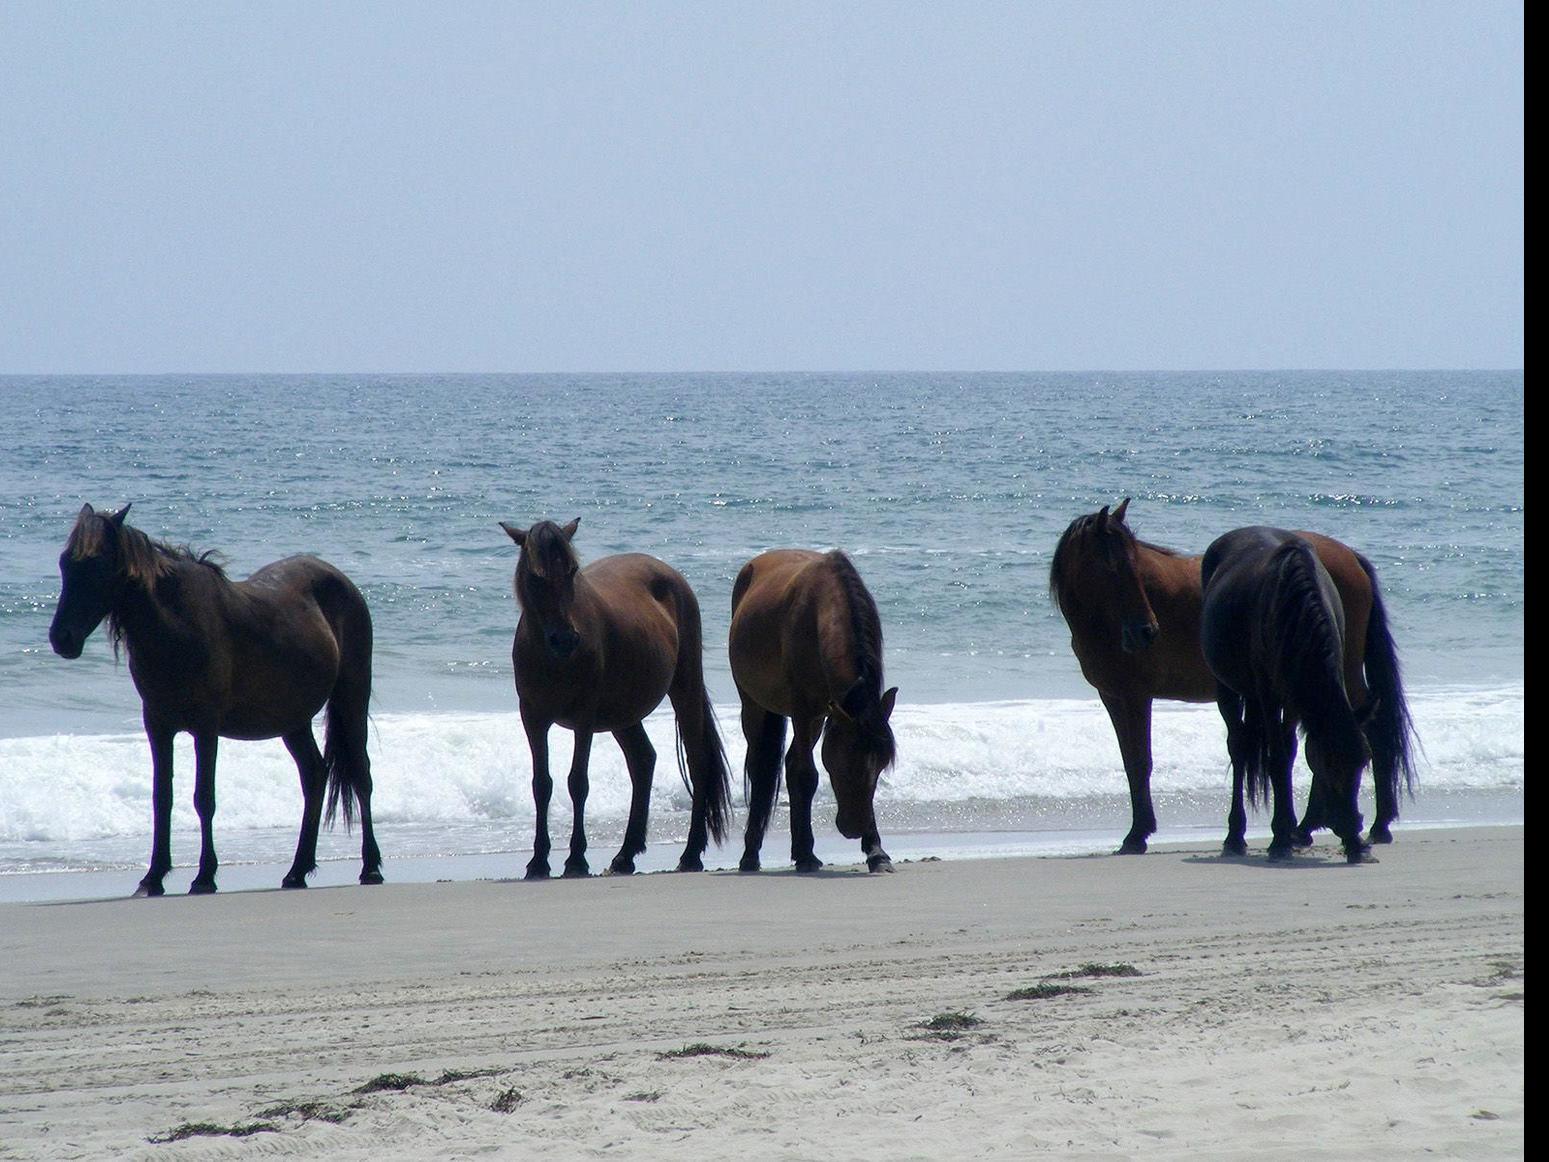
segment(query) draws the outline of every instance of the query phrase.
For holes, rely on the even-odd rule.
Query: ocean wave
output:
[[[1036,799],[1071,802],[1127,793],[1119,752],[1105,713],[1095,698],[901,705],[894,719],[900,760],[882,779],[878,802],[910,807],[913,817],[950,821],[955,806]],[[513,713],[383,714],[373,720],[374,815],[379,824],[448,824],[473,821],[531,821],[530,762],[518,715]],[[148,833],[151,794],[147,744],[140,734],[34,736],[0,739],[0,843],[53,845]],[[1422,741],[1419,790],[1521,790],[1525,764],[1524,685],[1488,688],[1428,688],[1412,694],[1412,708]],[[295,768],[278,740],[264,743],[223,742],[220,758],[218,831],[296,827],[301,803]],[[1228,781],[1222,727],[1214,707],[1162,703],[1155,708],[1153,788],[1160,794],[1224,793]],[[629,779],[617,746],[600,738],[592,750],[589,815],[601,819],[625,817],[629,803]],[[687,812],[690,801],[677,773],[672,715],[665,708],[646,721],[658,755],[653,812]],[[174,828],[192,828],[193,747],[185,735],[177,744]],[[551,765],[556,777],[555,821],[569,819],[564,780],[570,758],[570,734],[557,728],[551,735]],[[720,706],[718,710],[734,772],[741,769],[743,749],[735,706]],[[1299,761],[1297,785],[1305,789],[1308,774]]]

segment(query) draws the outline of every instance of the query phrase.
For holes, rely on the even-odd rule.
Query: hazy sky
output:
[[[1523,365],[1523,15],[1517,3],[901,3],[210,3],[0,3],[0,371],[895,369],[1518,367]]]

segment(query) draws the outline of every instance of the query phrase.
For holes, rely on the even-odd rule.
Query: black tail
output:
[[[1384,788],[1396,816],[1400,789],[1413,794],[1416,775],[1415,762],[1415,731],[1403,688],[1401,669],[1374,567],[1365,557],[1357,557],[1368,576],[1372,591],[1372,606],[1365,643],[1364,665],[1371,701],[1364,718],[1363,728],[1371,749],[1374,781]]]
[[[324,823],[331,828],[341,811],[347,831],[352,829],[362,804],[369,804],[372,786],[367,744],[369,703],[371,692],[372,627],[369,612],[359,594],[350,585],[349,596],[340,600],[337,608],[328,611],[340,646],[340,671],[326,708],[326,729],[324,749],[327,789]]]
[[[697,601],[685,585],[685,593],[679,603],[679,655],[672,691],[677,727],[679,769],[692,796],[701,794],[707,833],[718,845],[725,840],[732,822],[732,795],[728,762],[704,679],[701,619]]]
[[[1271,672],[1278,677],[1280,712],[1295,715],[1308,735],[1309,747],[1316,746],[1338,769],[1358,772],[1368,759],[1367,744],[1349,702],[1343,679],[1343,644],[1337,621],[1325,603],[1324,588],[1319,584],[1317,559],[1309,544],[1298,539],[1277,549],[1272,567],[1278,577],[1273,593],[1272,637],[1269,643]],[[1267,754],[1262,754],[1249,773],[1260,794],[1268,792]],[[1263,723],[1261,752],[1275,734],[1277,723]]]

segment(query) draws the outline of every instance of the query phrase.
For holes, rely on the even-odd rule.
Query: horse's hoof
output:
[[[740,861],[738,867],[739,872],[746,873],[758,873],[761,869],[761,863],[759,858],[755,854],[754,856],[744,855]]]
[[[563,878],[587,878],[590,876],[589,865],[583,862],[578,864],[567,863],[563,870]]]
[[[287,875],[282,881],[282,890],[295,890],[307,888],[306,880],[304,876]]]
[[[701,857],[693,857],[685,856],[680,859],[676,870],[680,872],[701,872],[705,869]]]
[[[1268,850],[1267,855],[1268,861],[1279,863],[1288,863],[1293,862],[1295,855],[1294,848],[1288,844],[1283,845],[1272,845]]]
[[[190,886],[189,891],[189,895],[196,895],[213,894],[217,892],[217,887],[214,881],[201,881],[196,879]]]
[[[884,855],[869,857],[867,861],[868,870],[872,873],[892,873],[896,870],[890,858]]]
[[[531,863],[525,868],[524,879],[530,881],[545,880],[551,876],[550,867],[545,863],[541,864]]]
[[[1142,855],[1147,853],[1147,841],[1143,838],[1137,839],[1128,836],[1114,854],[1121,855]]]
[[[1346,851],[1346,858],[1347,864],[1355,865],[1362,864],[1375,864],[1379,862],[1368,847],[1360,848]]]
[[[815,873],[821,870],[824,866],[824,862],[820,860],[815,858],[799,860],[795,862],[795,869],[798,873],[807,874]]]
[[[1248,848],[1246,842],[1242,840],[1227,839],[1223,844],[1222,851],[1223,857],[1245,857],[1248,853]]]
[[[165,890],[161,883],[148,883],[142,882],[137,887],[132,898],[154,898],[164,896]]]
[[[1374,826],[1369,831],[1367,838],[1368,844],[1392,844],[1393,836],[1390,829],[1386,826]]]
[[[1309,848],[1315,845],[1315,838],[1311,830],[1297,832],[1292,841],[1295,847],[1300,848]]]
[[[610,864],[606,874],[611,875],[628,876],[635,874],[635,866],[634,861],[616,857]]]
[[[384,883],[384,879],[383,874],[379,871],[363,872],[359,878],[359,883],[363,885],[380,885]]]

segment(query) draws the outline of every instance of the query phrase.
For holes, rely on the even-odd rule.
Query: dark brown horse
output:
[[[1224,850],[1227,855],[1246,855],[1244,789],[1253,803],[1273,792],[1271,859],[1290,859],[1298,836],[1291,780],[1299,725],[1305,733],[1308,764],[1323,790],[1323,805],[1351,863],[1361,863],[1370,851],[1360,835],[1359,782],[1371,754],[1345,688],[1345,614],[1335,582],[1306,538],[1284,530],[1256,526],[1230,531],[1212,543],[1202,559],[1202,651],[1217,682],[1217,703],[1228,730],[1228,747],[1233,769],[1233,795]]]
[[[823,867],[815,852],[810,808],[820,779],[812,753],[821,732],[823,762],[829,773],[837,804],[836,828],[847,838],[860,839],[871,872],[894,870],[881,842],[874,814],[874,795],[880,773],[895,761],[895,741],[889,722],[898,690],[883,690],[882,633],[877,607],[850,560],[840,551],[821,553],[795,549],[767,551],[742,567],[734,587],[729,649],[732,672],[741,698],[750,804],[741,871],[758,871],[760,846],[776,799],[787,718],[795,736],[783,759],[791,808],[792,857],[798,871],[811,872]]]
[[[645,850],[648,810],[656,755],[641,721],[667,697],[673,706],[692,799],[689,835],[677,869],[700,871],[708,836],[721,843],[732,819],[727,763],[704,682],[700,609],[691,587],[679,573],[658,559],[640,554],[609,555],[581,569],[572,542],[579,520],[562,527],[544,520],[524,530],[503,522],[501,526],[520,548],[514,586],[521,610],[511,654],[521,714],[532,755],[532,783],[536,814],[534,854],[525,871],[528,879],[548,877],[550,845],[547,817],[553,787],[548,758],[548,732],[555,723],[574,731],[575,746],[568,784],[575,815],[565,876],[588,875],[583,811],[589,790],[588,761],[594,732],[611,731],[624,754],[632,785],[632,801],[623,844],[610,866],[611,873],[632,874],[635,856]]]
[[[299,769],[305,805],[296,856],[282,886],[301,889],[316,866],[316,844],[326,790],[328,823],[341,806],[348,826],[358,808],[363,834],[361,884],[383,882],[370,809],[372,783],[366,747],[367,712],[371,683],[372,623],[364,600],[345,574],[313,556],[293,556],[266,566],[244,581],[232,582],[210,557],[161,543],[125,523],[129,505],[111,516],[84,506],[59,561],[63,589],[49,635],[54,651],[67,658],[79,658],[87,638],[106,617],[115,648],[127,646],[130,672],[140,695],[153,764],[153,845],[150,866],[135,895],[160,897],[170,864],[174,736],[183,730],[194,735],[196,757],[195,807],[201,823],[201,857],[191,894],[215,892],[217,863],[213,834],[218,739],[282,739]],[[312,719],[327,704],[326,746],[320,753],[312,731]]]
[[[1119,851],[1128,854],[1143,853],[1157,826],[1150,793],[1152,700],[1215,701],[1215,681],[1200,649],[1201,559],[1139,540],[1126,524],[1128,497],[1118,507],[1075,518],[1062,535],[1051,566],[1050,589],[1070,628],[1072,645],[1086,679],[1097,689],[1114,725],[1128,780],[1132,803],[1132,826]],[[1376,810],[1369,838],[1374,843],[1390,842],[1401,786],[1413,786],[1412,730],[1395,649],[1374,568],[1368,560],[1339,542],[1314,533],[1302,533],[1333,580],[1345,611],[1344,670],[1347,693],[1361,720],[1373,755]],[[1321,790],[1316,779],[1300,836],[1311,843],[1311,830],[1323,825]]]

